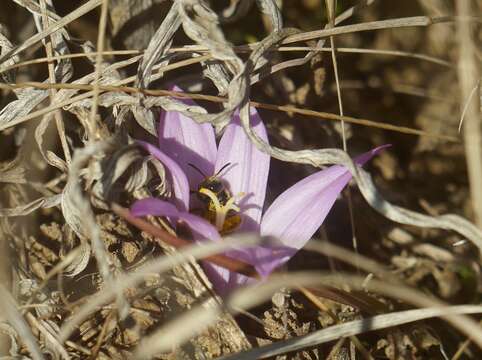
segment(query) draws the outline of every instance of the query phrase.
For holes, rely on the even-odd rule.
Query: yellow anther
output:
[[[214,205],[216,217],[215,222],[216,227],[218,230],[223,228],[222,227],[224,222],[224,217],[221,215],[223,211],[223,207],[219,201],[215,193],[210,190],[206,188],[201,188],[199,192],[209,197],[212,202],[213,206]]]
[[[231,197],[226,203],[227,204],[223,207],[223,211],[227,213],[229,210],[233,210],[239,212],[240,210],[238,206],[234,204],[235,199],[236,201],[235,197]]]
[[[221,204],[216,194],[212,191],[206,188],[201,188],[199,192],[209,197],[211,201],[211,205],[214,209],[208,209],[209,213],[214,212],[214,219],[215,225],[218,231],[222,232],[225,227],[225,223],[227,220],[228,214],[231,210],[239,213],[240,209],[235,203],[236,200],[244,196],[244,193],[240,193],[233,197],[229,198],[225,205]],[[212,215],[208,215],[209,218],[212,222]]]

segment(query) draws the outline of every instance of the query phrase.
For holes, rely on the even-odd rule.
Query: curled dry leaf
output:
[[[156,32],[151,39],[149,45],[144,53],[138,69],[136,83],[142,88],[147,88],[150,82],[153,66],[164,56],[171,45],[174,36],[181,24],[181,19],[179,15],[178,8],[174,3]]]
[[[19,352],[20,348],[20,344],[17,341],[18,337],[18,333],[15,330],[11,325],[4,321],[0,321],[0,333],[1,333],[8,336],[10,341],[10,345],[9,354],[11,356],[20,356]]]
[[[104,161],[102,173],[102,178],[98,183],[101,189],[97,194],[109,203],[117,201],[117,197],[123,193],[132,193],[146,186],[149,176],[148,165],[149,159],[146,159],[137,145],[130,145],[121,148],[116,151]],[[156,167],[157,173],[161,180],[161,185],[164,184],[164,174],[162,166],[160,168]],[[124,180],[120,183],[120,177],[124,177]]]
[[[48,208],[56,206],[60,204],[61,200],[61,195],[55,195],[50,197],[42,197],[31,202],[27,204],[18,206],[13,208],[0,208],[0,217],[7,217],[24,216],[29,214],[40,208]]]

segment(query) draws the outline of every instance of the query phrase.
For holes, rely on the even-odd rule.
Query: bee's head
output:
[[[213,177],[209,177],[204,180],[199,184],[198,189],[197,195],[200,200],[208,205],[211,201],[210,197],[200,192],[201,189],[209,190],[211,192],[223,203],[225,202],[224,197],[225,189],[224,185],[220,179]]]
[[[224,189],[224,185],[220,179],[214,177],[210,177],[202,181],[199,185],[199,189],[200,189],[204,188],[209,190],[216,194],[220,193]]]

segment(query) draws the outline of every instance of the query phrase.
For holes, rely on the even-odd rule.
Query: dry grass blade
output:
[[[250,100],[249,104],[255,107],[269,110],[286,112],[309,116],[332,121],[342,121],[357,125],[370,127],[412,135],[421,136],[425,136],[447,141],[456,142],[460,141],[459,137],[449,135],[429,133],[421,130],[363,119],[347,116],[343,116],[331,113],[317,111],[295,107],[262,103]],[[180,93],[175,91],[143,89],[126,86],[115,86],[99,85],[99,90],[104,91],[120,91],[128,93],[141,93],[145,95],[156,96],[172,96],[180,98],[195,99],[216,102],[224,102],[228,101],[224,97],[187,93]],[[0,130],[2,130],[45,114],[51,111],[87,98],[91,97],[93,92],[89,92],[56,104],[23,117],[10,122],[4,127],[0,126]],[[23,83],[4,85],[0,84],[0,88],[10,89],[17,88],[32,87],[42,89],[56,88],[57,89],[74,89],[92,91],[93,85],[69,84],[47,84],[32,82]],[[184,61],[185,66],[205,59],[194,58]],[[129,83],[134,81],[133,77],[122,80],[122,83]]]
[[[139,229],[170,245],[178,249],[195,244],[192,242],[170,234],[166,231],[140,218],[132,216],[128,210],[116,204],[112,204],[112,211]],[[205,260],[209,261],[219,266],[226,268],[244,275],[250,277],[256,278],[258,275],[252,265],[237,259],[231,258],[221,255],[214,255],[205,258]]]
[[[213,324],[222,312],[221,308],[206,308],[201,305],[188,312],[183,313],[174,320],[143,339],[137,347],[135,353],[135,359],[149,359],[160,353],[168,351],[174,347],[178,347],[203,330],[206,324]]]
[[[42,83],[32,83],[34,87],[38,87],[42,89],[48,89],[51,87],[59,89],[90,90],[89,92],[75,96],[65,100],[64,99],[57,101],[52,105],[43,109],[29,113],[33,107],[42,100],[45,96],[35,102],[26,100],[26,105],[16,107],[22,111],[16,116],[12,116],[8,117],[7,121],[0,121],[0,131],[49,113],[60,108],[83,101],[92,97],[93,93],[93,85],[88,85],[75,83],[63,84],[53,84],[46,86]],[[162,68],[162,73],[185,66],[193,64],[209,59],[212,55],[204,55],[199,57],[181,61],[166,66]],[[115,82],[110,86],[99,86],[101,91],[110,90],[114,92],[118,91],[122,91],[122,85],[132,83],[136,80],[136,76],[132,76]],[[115,64],[105,69],[105,71],[112,71],[120,67],[128,65],[139,60],[140,56],[128,60],[123,64],[119,65]],[[152,91],[126,87],[125,90],[130,93],[139,93],[143,92],[148,94]],[[0,88],[5,89],[11,86],[0,83]],[[162,90],[158,93],[168,95],[172,93],[167,91]],[[156,74],[153,78],[156,78],[160,75]],[[14,89],[19,85],[13,85]],[[160,68],[156,65],[155,69]],[[25,112],[30,114],[26,115]],[[20,85],[20,88],[24,87]],[[71,93],[69,97],[73,95]]]
[[[23,7],[32,13],[35,14],[41,15],[43,11],[41,8],[41,5],[40,5],[33,0],[13,0],[14,2]],[[60,16],[59,16],[55,13],[47,9],[47,13],[48,17],[55,21],[56,21],[60,20]]]
[[[315,251],[328,257],[333,258],[351,265],[356,266],[360,269],[368,273],[372,273],[379,278],[392,283],[392,284],[401,281],[397,277],[384,266],[365,256],[353,252],[345,248],[326,241],[321,242],[319,241],[311,241],[304,247],[308,250]]]
[[[262,14],[269,17],[271,24],[272,30],[276,31],[280,30],[283,26],[283,21],[281,13],[277,3],[275,0],[258,0],[257,5],[259,9]]]
[[[453,68],[453,64],[441,58],[424,54],[415,53],[397,50],[358,48],[337,47],[336,51],[340,53],[354,53],[363,54],[380,55],[404,57],[422,60],[443,66]],[[65,59],[82,58],[90,56],[96,56],[99,52],[95,51],[88,54],[82,53],[77,53],[48,57],[34,59],[20,62],[1,69],[0,73],[2,73],[18,68],[35,64],[39,64],[50,61],[56,61]],[[273,52],[295,52],[306,51],[317,52],[319,51],[328,52],[332,51],[331,47],[307,46],[282,46],[269,50]],[[174,47],[169,49],[167,53],[188,53],[199,52],[203,53],[208,52],[207,48],[200,46],[192,46],[179,48]],[[113,50],[100,52],[104,57],[108,56],[137,55],[142,54],[145,50]],[[234,51],[244,53],[251,50],[239,49],[235,46]]]
[[[458,130],[460,132],[467,112],[471,104],[470,104],[478,90],[480,90],[480,79],[475,86],[472,89],[470,93],[468,98],[466,99],[460,118]]]
[[[382,352],[396,357],[419,356],[458,349],[453,358],[482,354],[482,328],[475,322],[482,313],[482,305],[471,305],[480,295],[477,276],[482,268],[482,230],[472,223],[447,211],[464,214],[468,196],[460,176],[464,145],[476,218],[482,214],[482,165],[480,115],[480,65],[474,36],[482,23],[471,11],[481,4],[462,0],[451,6],[440,0],[393,6],[376,0],[282,2],[275,0],[232,0],[219,3],[202,0],[83,0],[77,4],[55,0],[13,0],[0,6],[7,14],[0,23],[0,135],[3,145],[0,162],[0,182],[6,188],[0,195],[0,235],[5,239],[0,304],[6,311],[0,326],[0,350],[13,356],[65,358],[214,358],[245,359],[273,357],[356,358],[373,360]],[[216,169],[237,114],[249,141],[237,152],[237,137],[228,151],[234,155],[258,154],[252,145],[270,156],[269,179],[259,205],[261,222],[255,234],[243,234],[238,226],[227,236],[223,224],[215,224],[224,240],[195,242],[190,235],[203,230],[169,217],[135,218],[127,208],[137,200],[152,197],[175,203],[178,193],[171,167],[140,150],[137,139],[159,144],[159,149],[181,166],[184,151],[201,161],[211,155]],[[330,226],[341,219],[326,218],[325,242],[296,243],[318,253],[291,259],[289,273],[274,272],[263,280],[255,269],[264,267],[264,246],[270,247],[268,212],[288,214],[287,206],[301,206],[300,220],[274,219],[293,229],[293,241],[314,216],[324,215],[331,202],[321,202],[322,209],[272,200],[278,193],[289,196],[292,183],[312,172],[321,177],[332,172],[318,170],[332,164],[347,182],[351,174],[363,197],[353,197],[354,208],[370,206],[384,217],[371,217],[356,210],[357,235],[361,253],[328,243],[334,238],[349,241],[348,226]],[[227,220],[240,220],[246,226],[245,199],[236,193],[230,173],[220,179],[236,206],[224,214]],[[198,154],[197,146],[188,146],[189,119],[202,125],[214,153]],[[395,145],[373,158],[370,174],[354,162],[348,154],[386,143]],[[188,212],[210,222],[224,207],[198,204],[189,197]],[[260,182],[255,168],[244,172],[249,200],[259,195],[250,183]],[[386,219],[414,227],[398,238],[386,229]],[[258,108],[269,137],[269,143],[253,124],[250,106]],[[417,198],[428,215],[397,206],[386,198],[415,207]],[[423,319],[446,320],[449,331],[429,327]],[[456,132],[454,108],[460,106],[463,135]],[[215,264],[229,284],[220,284],[208,267]],[[183,136],[183,150],[173,152],[171,136]],[[250,278],[245,287],[238,286],[233,272]],[[246,335],[263,338],[254,351]],[[451,93],[456,70],[461,94]],[[243,260],[229,256],[232,250],[250,254]],[[393,187],[396,183],[409,190],[406,198]],[[375,180],[392,187],[381,192],[374,184]],[[330,185],[325,192],[335,201],[335,186]],[[236,324],[231,313],[247,315]],[[356,275],[337,270],[356,267]],[[317,261],[325,256],[331,271]],[[166,91],[175,85],[187,92]],[[197,186],[188,175],[189,189]],[[295,272],[307,267],[315,271]]]
[[[176,6],[172,5],[164,20],[152,38],[143,56],[137,72],[137,79],[136,84],[143,88],[148,88],[149,83],[154,65],[168,50],[175,32],[177,31],[181,24],[181,20]]]
[[[0,182],[7,183],[26,183],[25,173],[25,169],[22,164],[22,160],[20,156],[17,156],[14,160],[0,165]]]
[[[180,264],[191,261],[193,259],[201,259],[219,253],[223,252],[233,247],[247,247],[256,245],[258,239],[252,237],[241,237],[226,239],[222,242],[208,242],[187,247],[171,256],[162,256],[148,262],[131,273],[119,276],[110,284],[108,284],[84,305],[64,324],[59,333],[59,338],[65,341],[77,327],[84,320],[95,310],[112,300],[117,292],[139,285],[142,282],[151,274],[160,274]]]
[[[24,307],[28,307],[34,300],[36,294],[42,291],[42,290],[54,276],[62,272],[62,270],[66,268],[78,258],[82,255],[82,250],[80,246],[70,252],[57,264],[48,272],[45,278],[33,291],[29,301],[27,301]]]
[[[340,118],[344,116],[344,112],[342,96],[340,84],[340,78],[335,46],[335,38],[330,35],[331,55],[336,86],[339,111]],[[350,221],[352,240],[352,246],[356,253],[358,253],[358,244],[355,225],[353,208],[353,204],[350,187],[346,190],[346,194],[348,201],[348,210]],[[328,26],[332,29],[335,25],[335,9],[336,7],[335,0],[326,0],[325,2],[327,11],[329,18]],[[342,145],[343,151],[348,152],[345,125],[345,120],[341,120]]]
[[[4,126],[15,119],[22,117],[28,114],[48,96],[47,92],[41,90],[29,89],[14,90],[17,100],[7,102],[5,105],[0,111],[0,126]],[[13,49],[13,45],[9,39],[0,32],[0,55],[7,53]],[[14,82],[16,78],[14,70],[3,74],[1,75],[2,81]],[[11,65],[18,61],[18,56],[13,56],[4,63],[7,65]]]
[[[358,186],[364,197],[371,206],[385,217],[399,223],[404,224],[417,226],[423,228],[436,228],[454,231],[471,241],[478,249],[480,254],[482,254],[482,231],[469,221],[460,216],[453,214],[446,214],[438,216],[432,216],[423,214],[394,205],[386,201],[377,191],[369,174],[361,168],[354,167],[347,164],[344,165],[349,167],[357,182]]]
[[[471,0],[461,0],[457,2],[457,11],[459,16],[457,20],[457,31],[459,46],[458,72],[461,100],[461,104],[466,104],[467,108],[460,111],[465,114],[464,136],[466,157],[469,179],[472,205],[475,217],[475,223],[482,229],[482,132],[480,106],[480,97],[476,95],[471,102],[471,91],[475,88],[478,81],[480,81],[481,72],[480,67],[480,59],[477,59],[477,52],[468,18],[473,13]]]
[[[97,140],[101,137],[97,130],[97,117],[99,94],[99,82],[102,70],[103,55],[107,22],[107,12],[108,8],[109,0],[102,0],[101,13],[98,26],[97,49],[98,51],[95,60],[95,68],[93,84],[93,102],[91,108],[89,120],[87,124],[87,131],[91,140]]]
[[[19,117],[13,120],[0,125],[0,131],[9,128],[18,124],[38,117],[47,114],[52,111],[62,108],[64,106],[69,105],[77,101],[78,101],[92,97],[92,93],[87,93],[75,97],[71,99],[65,100],[61,102],[57,102],[49,107],[36,111],[24,116]],[[0,89],[2,86],[0,83]]]
[[[402,315],[398,313],[379,315],[369,319],[357,321],[352,323],[334,326],[334,330],[324,329],[322,335],[328,338],[320,338],[319,331],[313,336],[316,340],[307,335],[311,345],[333,340],[342,336],[356,335],[371,330],[394,326],[398,320],[401,324],[429,317],[439,316],[445,319],[475,341],[479,347],[482,347],[482,332],[477,323],[462,314],[478,313],[482,312],[482,306],[464,306],[451,311],[452,308],[428,297],[417,290],[397,284],[393,285],[384,281],[373,280],[369,283],[368,290],[381,294],[415,305],[429,308],[417,310]],[[364,277],[345,274],[336,275],[311,272],[309,273],[297,273],[281,275],[275,275],[265,282],[237,290],[225,301],[226,307],[236,314],[238,308],[245,310],[258,305],[270,299],[274,292],[281,288],[314,287],[321,284],[329,286],[340,281],[340,276],[346,284],[358,289],[364,288]],[[137,355],[142,358],[148,358],[171,349],[173,338],[177,340],[178,345],[206,327],[214,323],[220,310],[216,311],[203,312],[202,307],[198,307],[174,320],[147,337],[139,346]],[[291,350],[285,349],[279,353],[295,350],[293,343],[298,344],[298,338],[288,342]],[[253,349],[254,353],[249,351],[244,359],[258,358],[259,354]],[[309,345],[300,342],[300,349]],[[368,327],[374,320],[376,327]],[[276,344],[266,347],[270,349],[276,348]],[[244,355],[240,354],[232,357],[243,356]],[[333,331],[334,335],[330,335]]]
[[[9,322],[12,327],[16,330],[18,335],[19,335],[29,351],[31,356],[35,360],[43,360],[44,358],[35,338],[32,333],[27,323],[18,310],[14,300],[6,288],[0,283],[0,305],[3,310],[3,314]]]
[[[57,129],[62,147],[64,154],[66,163],[69,164],[71,161],[71,157],[70,150],[68,146],[67,141],[65,134],[65,129],[62,116],[60,111],[55,111],[54,114]],[[56,83],[56,78],[55,73],[54,64],[51,59],[53,55],[53,48],[52,44],[54,39],[52,34],[49,39],[45,42],[45,46],[48,62],[49,83]],[[46,0],[40,0],[40,6],[42,14],[42,23],[46,29],[49,25],[49,19],[47,11],[47,5]],[[50,99],[52,103],[56,95],[56,89],[50,89]]]
[[[385,314],[332,326],[322,330],[316,331],[308,335],[282,341],[238,354],[221,358],[224,360],[240,360],[261,359],[275,356],[308,348],[349,336],[358,335],[373,331],[389,328],[435,317],[440,317],[444,316],[448,313],[455,314],[480,314],[482,311],[482,306],[472,305],[461,305],[457,306],[450,306],[439,308],[429,308],[403,311]]]
[[[365,277],[346,274],[328,274],[312,272],[271,276],[270,281],[250,288],[239,289],[228,302],[234,309],[239,308],[246,309],[257,305],[270,298],[275,291],[282,287],[297,287],[301,286],[314,287],[321,284],[328,285],[339,283],[342,277],[344,284],[357,289],[362,290],[366,288],[369,291],[384,295],[420,307],[428,307],[447,308],[444,304],[415,289],[398,284],[392,284],[386,281],[372,279],[365,288]],[[456,315],[447,310],[440,315],[458,329],[476,342],[479,347],[482,347],[482,330],[477,323],[468,317]],[[482,307],[477,306],[480,312]]]
[[[10,58],[24,51],[36,43],[47,37],[53,33],[57,31],[69,23],[73,21],[87,13],[91,11],[101,4],[102,0],[89,0],[88,2],[80,6],[75,10],[65,16],[57,22],[52,24],[43,31],[31,37],[22,44],[14,48],[0,58],[0,65]]]
[[[355,32],[370,31],[384,29],[408,27],[415,27],[420,26],[424,27],[432,25],[436,23],[449,22],[453,22],[453,18],[449,17],[438,17],[417,16],[413,17],[410,17],[395,19],[376,21],[344,26],[339,26],[335,28],[306,32],[290,36],[280,42],[283,44],[287,44],[321,38],[325,38],[342,34],[354,33]]]
[[[100,52],[92,52],[87,54],[85,53],[76,53],[60,55],[48,57],[42,57],[30,60],[24,61],[11,65],[0,70],[0,73],[2,73],[18,68],[35,64],[40,64],[51,61],[57,61],[67,59],[81,58],[85,58],[95,56]],[[142,54],[142,50],[116,50],[112,51],[105,51],[101,52],[102,56],[125,55],[137,55]]]
[[[243,105],[240,110],[241,123],[247,135],[257,148],[273,157],[282,161],[319,166],[323,164],[341,164],[347,167],[355,179],[362,194],[371,207],[387,218],[399,223],[427,228],[440,228],[454,231],[465,237],[474,243],[482,255],[482,232],[470,222],[459,216],[452,214],[437,216],[429,216],[394,205],[385,200],[377,190],[370,175],[360,167],[356,165],[346,153],[337,149],[324,149],[291,151],[270,145],[256,134],[251,127],[250,118],[249,102],[247,96],[241,100]],[[249,76],[250,72],[255,66],[266,50],[273,42],[282,40],[284,34],[275,34],[270,37],[266,38],[251,55],[248,64],[245,69],[245,76]]]
[[[66,350],[59,342],[57,338],[55,333],[45,325],[45,320],[39,320],[31,313],[27,312],[25,315],[26,319],[33,328],[37,329],[48,342],[51,347],[60,355],[63,359],[70,360],[71,358]]]
[[[366,54],[377,55],[396,56],[417,59],[422,60],[443,66],[452,68],[454,65],[448,61],[440,58],[428,55],[404,51],[383,49],[352,48],[341,47],[337,47],[336,50],[337,53],[353,53]],[[294,47],[296,46],[289,47],[285,47],[282,46],[276,49],[276,51],[284,52],[301,51],[318,51],[331,52],[333,48],[329,47]]]
[[[454,136],[428,133],[424,131],[415,129],[378,122],[366,119],[361,119],[348,116],[343,116],[331,113],[299,108],[299,107],[278,105],[262,103],[254,101],[249,101],[250,105],[258,108],[277,111],[292,113],[319,118],[321,119],[333,121],[344,121],[348,123],[391,131],[420,136],[426,136],[441,139],[441,140],[454,141],[458,142],[460,139]],[[206,100],[210,100],[204,96],[199,99]]]
[[[60,203],[61,199],[61,195],[56,195],[48,197],[42,197],[32,201],[30,203],[22,205],[12,208],[0,208],[0,217],[6,217],[25,216],[42,207],[45,208],[50,208],[56,206]]]
[[[76,151],[70,168],[69,175],[62,197],[61,207],[66,221],[84,243],[89,239],[102,279],[105,284],[111,283],[114,278],[112,271],[113,264],[105,245],[101,238],[101,232],[99,224],[97,224],[90,202],[84,196],[80,182],[81,180],[81,169],[95,156],[100,156],[111,144],[107,141],[102,142],[91,143]],[[123,319],[128,313],[129,306],[122,292],[118,292],[116,295],[117,304],[120,318]]]

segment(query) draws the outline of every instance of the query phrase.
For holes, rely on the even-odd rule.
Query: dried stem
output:
[[[64,122],[63,121],[61,111],[57,110],[54,113],[57,131],[58,133],[65,158],[67,164],[71,164],[71,156],[67,141],[65,134]],[[50,38],[48,37],[45,42],[45,47],[47,56],[49,79],[50,83],[56,83],[55,73],[53,60],[51,60],[53,56],[52,41],[51,42],[51,35]],[[46,4],[46,0],[41,0],[40,3],[44,28],[47,28],[49,25],[49,18],[47,14]],[[57,93],[56,89],[52,88],[51,87],[49,95],[52,104]]]
[[[95,69],[93,85],[93,100],[91,108],[90,118],[88,124],[88,131],[90,140],[99,139],[100,135],[97,130],[97,115],[99,95],[99,83],[102,70],[103,55],[102,54],[104,50],[105,36],[107,21],[107,12],[108,8],[109,0],[103,0],[101,8],[101,15],[99,21],[98,29],[97,48],[98,51],[96,57]]]
[[[102,0],[91,0],[86,3],[80,6],[75,10],[65,16],[57,22],[52,24],[41,32],[29,38],[25,42],[9,51],[4,56],[0,57],[0,65],[10,58],[28,49],[33,45],[57,31],[62,28],[66,25],[82,16],[87,13],[91,11],[101,4]]]
[[[398,50],[358,48],[337,47],[336,51],[340,53],[353,53],[404,57],[422,60],[450,68],[454,67],[451,63],[443,59],[434,56]],[[56,61],[60,60],[96,56],[100,53],[98,51],[89,53],[75,53],[34,59],[21,62],[0,69],[0,74],[20,67],[52,61]],[[272,52],[296,52],[315,51],[332,52],[332,47],[306,46],[281,46],[268,50]],[[206,47],[193,45],[184,47],[174,47],[169,49],[168,53],[204,53],[209,51]],[[137,55],[143,54],[145,50],[113,50],[100,52],[104,57],[108,56]],[[253,51],[248,49],[241,49],[234,47],[234,52],[245,53]],[[194,58],[200,61],[204,61],[208,58]],[[168,69],[174,64],[166,65]]]
[[[481,65],[477,59],[476,50],[470,25],[466,17],[472,13],[470,0],[459,0],[457,3],[457,10],[459,17],[457,23],[457,32],[459,44],[459,51],[458,72],[462,107],[461,113],[465,113],[464,140],[471,195],[472,205],[476,224],[482,229],[482,134],[479,96],[476,96],[471,99],[471,92],[476,86],[480,78],[480,71],[477,64]],[[463,104],[467,104],[465,110]]]
[[[461,140],[456,136],[431,133],[421,130],[363,119],[347,116],[342,116],[330,113],[299,108],[294,106],[286,105],[288,106],[262,103],[250,100],[249,104],[254,107],[277,111],[292,113],[333,121],[344,121],[348,123],[403,133],[413,135],[431,137],[437,139],[454,142],[458,142]],[[69,84],[47,84],[35,82],[24,82],[26,83],[8,84],[0,84],[0,89],[8,89],[30,87],[45,89],[52,87],[59,89],[66,89],[89,90],[89,92],[85,93],[43,109],[39,110],[19,119],[9,122],[7,128],[40,116],[53,110],[76,102],[91,97],[93,85]],[[140,93],[151,96],[169,96],[181,99],[187,99],[202,100],[214,102],[227,102],[227,98],[216,96],[179,92],[164,90],[144,89],[126,86],[117,86],[99,85],[99,91],[105,91],[135,93]],[[134,77],[130,77],[120,81],[125,84],[130,83],[134,81]],[[5,129],[0,126],[0,130]]]

